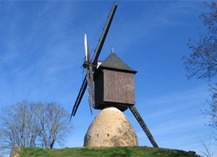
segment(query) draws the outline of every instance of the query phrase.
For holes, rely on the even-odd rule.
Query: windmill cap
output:
[[[111,53],[102,63],[99,67],[99,68],[106,69],[111,69],[121,71],[129,72],[130,73],[134,73],[134,74],[138,71],[135,71],[135,70],[131,68],[118,57],[115,53]]]

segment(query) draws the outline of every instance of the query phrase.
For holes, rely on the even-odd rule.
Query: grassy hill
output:
[[[50,149],[30,148],[24,148],[20,149],[19,157],[199,157],[193,152],[188,152],[180,150],[168,149],[159,148],[141,147],[123,147],[103,148],[93,148],[84,147],[80,148],[72,148],[54,149]]]

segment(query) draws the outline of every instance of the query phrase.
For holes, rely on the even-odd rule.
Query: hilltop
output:
[[[80,148],[73,148],[53,149],[32,148],[21,148],[19,151],[19,157],[70,157],[115,157],[145,157],[199,157],[195,152],[189,151],[190,152],[180,150],[172,149],[161,148],[143,147],[111,147],[113,148],[99,147],[90,148],[88,147],[82,147]]]

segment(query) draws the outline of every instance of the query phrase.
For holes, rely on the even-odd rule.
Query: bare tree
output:
[[[209,109],[205,111],[205,114],[208,115],[210,120],[209,125],[209,126],[213,127],[217,132],[217,84],[213,85],[215,86],[210,85],[210,89],[212,94],[211,95],[211,101],[209,101]],[[217,136],[215,138],[217,141]]]
[[[202,157],[214,157],[216,152],[216,147],[215,149],[216,145],[215,142],[213,138],[214,137],[209,137],[205,139],[199,138],[199,143],[201,148],[200,151]]]
[[[35,146],[34,143],[30,142],[33,140],[34,136],[36,136],[33,129],[34,127],[34,123],[32,123],[33,119],[33,116],[31,106],[34,105],[26,102],[22,102],[15,105],[10,106],[3,114],[1,118],[3,125],[1,128],[1,132],[3,137],[4,137],[4,142],[11,146],[16,146],[14,145],[23,146],[33,147]]]
[[[204,2],[205,6],[209,8],[210,12],[201,14],[200,17],[204,24],[207,29],[207,31],[202,34],[201,33],[200,39],[195,43],[191,43],[193,42],[189,41],[188,45],[191,50],[191,53],[189,57],[184,57],[184,64],[186,69],[188,73],[188,77],[191,78],[191,77],[195,77],[199,79],[211,79],[217,76],[217,3],[216,1],[213,1],[209,2]]]
[[[42,142],[41,141],[42,147],[49,148],[53,148],[55,142],[59,142],[59,143],[63,140],[66,133],[69,132],[70,124],[69,124],[66,116],[67,114],[65,110],[57,104],[55,103],[49,103],[45,105],[41,104],[38,104],[37,118],[39,123],[40,129],[40,135]]]
[[[31,103],[23,101],[14,105],[9,106],[1,115],[1,122],[2,124],[0,128],[1,138],[0,144],[5,147],[21,146],[22,147],[36,147],[49,148],[53,148],[55,143],[59,143],[64,140],[67,134],[70,130],[71,126],[68,119],[69,115],[59,104],[55,103]]]
[[[189,41],[188,45],[191,51],[191,53],[188,57],[184,57],[184,64],[188,74],[188,78],[190,78],[194,77],[198,79],[203,79],[208,80],[211,88],[211,101],[209,102],[210,106],[210,109],[205,113],[211,118],[210,125],[211,126],[217,131],[217,84],[216,80],[217,76],[217,2],[215,1],[206,1],[208,2],[204,2],[205,6],[209,9],[209,12],[201,14],[200,17],[202,20],[207,31],[205,33],[201,34],[200,39],[195,43],[191,43],[193,42]]]

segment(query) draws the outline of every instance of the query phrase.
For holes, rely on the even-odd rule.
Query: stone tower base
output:
[[[84,146],[95,147],[104,147],[125,146],[138,146],[138,140],[134,130],[130,123],[126,117],[121,111],[114,107],[109,107],[111,108],[106,108],[101,111],[96,117],[90,126],[85,136],[84,142]]]

